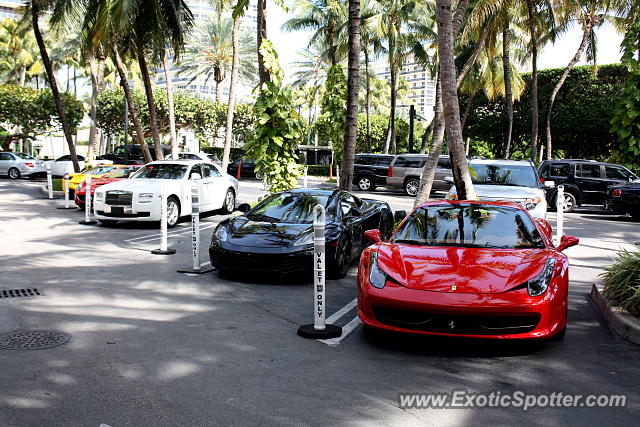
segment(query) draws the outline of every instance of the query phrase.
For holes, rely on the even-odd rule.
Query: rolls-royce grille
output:
[[[106,197],[105,201],[107,205],[118,206],[132,206],[132,192],[124,192],[106,191]]]

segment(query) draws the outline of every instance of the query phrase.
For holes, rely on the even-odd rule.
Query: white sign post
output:
[[[65,174],[63,178],[64,192],[64,197],[65,203],[63,207],[58,207],[58,209],[72,209],[72,208],[69,203],[69,181],[70,179],[69,174]]]
[[[98,222],[91,218],[91,205],[92,203],[90,187],[91,189],[91,175],[87,173],[85,180],[86,195],[85,198],[85,219],[79,222],[80,224],[87,225],[93,225]]]
[[[555,244],[557,245],[560,243],[563,232],[563,226],[564,228],[563,220],[563,216],[565,203],[564,190],[564,186],[560,184],[557,188],[557,195],[556,200],[557,204],[556,209],[557,215],[556,240]]]
[[[48,163],[46,163],[47,188],[47,194],[44,198],[43,196],[42,199],[54,199],[53,192],[52,173],[51,169],[51,165]]]
[[[167,205],[167,197],[165,188],[162,185],[160,192],[160,209],[161,213],[160,224],[161,240],[159,249],[155,249],[150,252],[153,254],[162,255],[166,255],[175,254],[177,250],[168,248],[168,229],[167,222],[168,218]]]
[[[190,273],[201,274],[213,271],[213,268],[202,268],[200,262],[200,256],[199,249],[200,251],[199,208],[199,189],[197,183],[193,182],[191,190],[191,207],[192,211],[191,218],[191,225],[192,233],[191,242],[192,264],[192,268],[181,268],[176,271],[183,273]]]
[[[325,294],[326,282],[325,232],[325,225],[326,219],[324,206],[320,205],[315,205],[313,213],[313,232],[314,252],[313,263],[314,311],[314,324],[304,325],[300,326],[297,333],[304,338],[322,339],[334,338],[342,335],[342,328],[334,325],[325,323],[326,311],[326,298]]]
[[[336,186],[339,187],[340,185],[340,169],[339,165],[336,165]]]
[[[306,188],[308,187],[308,166],[305,166],[304,170],[304,174],[303,187]]]

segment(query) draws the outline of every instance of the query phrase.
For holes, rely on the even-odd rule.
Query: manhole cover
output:
[[[46,331],[39,330],[35,331],[19,331],[6,334],[0,336],[0,348],[11,350],[17,349],[30,350],[44,349],[64,344],[68,342],[70,338],[70,335],[64,333],[53,331]]]

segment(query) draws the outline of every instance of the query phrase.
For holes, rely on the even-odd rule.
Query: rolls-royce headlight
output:
[[[138,197],[139,202],[142,203],[148,203],[152,201],[154,196],[153,193],[140,193]]]
[[[96,202],[100,202],[100,203],[104,202],[105,198],[105,193],[103,192],[95,192],[95,193],[94,197]]]

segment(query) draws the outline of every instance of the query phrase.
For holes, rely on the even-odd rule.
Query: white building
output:
[[[20,18],[22,14],[18,12],[18,8],[23,7],[23,0],[0,0],[0,19],[7,18],[16,19]]]
[[[431,76],[429,72],[416,62],[410,55],[404,62],[400,74],[401,77],[408,83],[409,91],[408,95],[409,103],[401,103],[397,104],[397,109],[405,112],[408,117],[409,104],[414,105],[417,113],[429,121],[433,118],[434,114],[435,98],[435,88],[436,82]],[[381,61],[373,65],[377,77],[390,80],[390,72],[388,62]]]

